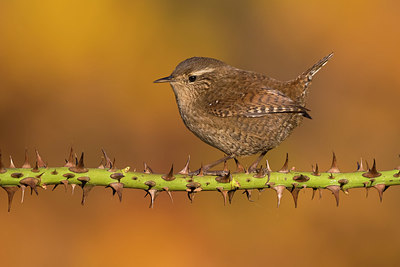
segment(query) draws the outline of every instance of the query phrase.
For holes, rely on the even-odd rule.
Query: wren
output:
[[[328,61],[333,56],[332,52],[293,80],[287,81],[280,81],[260,73],[236,68],[216,59],[204,57],[191,57],[178,64],[171,75],[154,81],[156,83],[170,83],[174,92],[180,114],[186,127],[204,142],[224,152],[227,156],[203,168],[207,170],[223,161],[240,156],[246,156],[261,153],[258,159],[252,165],[248,171],[254,171],[262,157],[270,150],[276,147],[289,136],[296,127],[300,125],[304,117],[312,119],[306,106],[306,100],[313,77]]]

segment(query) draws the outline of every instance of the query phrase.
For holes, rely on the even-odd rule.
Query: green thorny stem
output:
[[[237,190],[243,190],[250,201],[252,189],[262,190],[270,188],[276,191],[278,200],[278,208],[284,189],[290,191],[294,200],[295,207],[297,207],[297,201],[299,190],[312,187],[314,196],[316,190],[327,189],[332,192],[336,200],[336,204],[339,205],[339,192],[348,193],[348,189],[363,187],[368,189],[372,187],[376,188],[382,201],[383,192],[391,185],[400,185],[400,166],[393,170],[377,172],[375,161],[370,169],[367,165],[367,171],[363,169],[362,159],[358,166],[357,171],[349,173],[340,173],[334,152],[331,168],[327,172],[319,173],[317,164],[312,172],[303,172],[288,169],[288,154],[282,168],[276,172],[271,171],[267,162],[266,168],[260,167],[256,173],[249,173],[236,160],[237,168],[235,172],[227,171],[226,164],[222,175],[204,175],[201,167],[199,172],[190,173],[189,168],[189,158],[184,168],[177,174],[173,174],[173,166],[168,174],[154,174],[146,164],[144,172],[131,171],[129,167],[118,169],[103,150],[104,156],[99,168],[85,168],[83,160],[83,152],[79,160],[71,148],[69,158],[63,167],[47,167],[36,149],[36,165],[32,168],[28,161],[27,152],[25,152],[25,162],[21,168],[16,168],[10,156],[10,168],[5,168],[2,162],[0,152],[0,186],[8,193],[8,210],[10,211],[11,203],[15,192],[22,188],[22,201],[24,194],[25,188],[30,187],[38,195],[37,187],[46,189],[48,185],[54,185],[53,191],[61,183],[66,189],[69,184],[74,189],[77,184],[83,189],[82,201],[83,205],[90,190],[97,185],[111,188],[114,195],[116,192],[121,201],[123,188],[143,189],[151,198],[150,207],[153,207],[154,201],[159,193],[165,191],[172,198],[171,191],[186,191],[189,199],[193,200],[195,194],[201,191],[217,191],[221,193],[226,205],[227,199],[231,202],[234,194]]]

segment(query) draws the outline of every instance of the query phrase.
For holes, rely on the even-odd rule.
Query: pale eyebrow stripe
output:
[[[191,73],[191,75],[197,76],[202,75],[202,74],[211,72],[215,70],[214,68],[207,68],[197,71]]]

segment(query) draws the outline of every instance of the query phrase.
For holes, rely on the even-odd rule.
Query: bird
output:
[[[311,119],[310,110],[306,108],[306,102],[310,86],[314,76],[328,61],[334,54],[330,53],[293,80],[285,81],[280,81],[261,73],[237,68],[217,59],[206,57],[192,57],[180,62],[169,76],[155,80],[154,83],[169,83],[173,90],[181,118],[188,129],[204,142],[222,151],[226,156],[214,162],[204,166],[202,170],[207,171],[218,164],[232,158],[260,154],[256,161],[249,167],[248,172],[255,172],[259,163],[268,151],[276,147],[286,139],[301,122],[305,118]]]

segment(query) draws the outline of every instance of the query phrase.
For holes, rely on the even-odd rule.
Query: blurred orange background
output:
[[[321,170],[329,169],[332,151],[336,152],[341,171],[354,171],[361,156],[369,161],[376,157],[378,169],[392,169],[399,164],[400,34],[400,3],[395,1],[200,1],[54,0],[8,1],[0,1],[0,125],[0,145],[4,156],[12,155],[17,165],[22,165],[24,148],[28,147],[33,158],[33,148],[38,148],[50,166],[62,166],[70,145],[86,154],[86,165],[96,167],[100,161],[102,146],[116,160],[119,167],[129,166],[141,170],[145,161],[158,173],[167,172],[173,162],[177,168],[183,167],[188,155],[192,156],[192,169],[221,157],[222,153],[200,141],[186,129],[178,113],[173,92],[168,85],[153,84],[152,80],[169,75],[178,62],[192,56],[206,56],[218,58],[236,67],[262,72],[282,80],[294,78],[332,50],[336,55],[315,77],[308,104],[313,120],[307,120],[280,146],[267,155],[272,168],[276,170],[282,166],[286,151],[290,156],[290,164],[307,171],[318,161]],[[150,209],[142,191],[125,189],[123,203],[119,203],[109,190],[94,188],[84,208],[80,204],[80,189],[72,196],[61,189],[41,191],[39,197],[29,195],[21,206],[18,193],[11,213],[7,213],[6,193],[0,193],[0,208],[3,244],[0,253],[3,266],[17,266],[25,264],[32,266],[258,266],[262,265],[333,266],[377,265],[398,263],[400,186],[386,191],[382,204],[373,188],[367,200],[363,189],[351,190],[349,197],[342,194],[340,207],[336,209],[333,196],[325,191],[321,200],[311,200],[311,189],[300,193],[299,207],[295,209],[290,194],[285,192],[281,207],[277,210],[275,191],[266,190],[252,203],[237,192],[232,205],[224,207],[220,194],[209,192],[198,194],[192,205],[183,193],[175,193],[175,204],[171,204],[165,194],[160,195],[154,209]],[[255,157],[241,159],[247,166]]]

